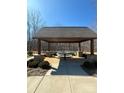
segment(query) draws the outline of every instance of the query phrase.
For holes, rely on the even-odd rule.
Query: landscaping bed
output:
[[[87,72],[89,75],[97,77],[97,69],[89,69],[85,67],[81,66],[85,72]]]
[[[27,76],[41,76],[45,75],[48,70],[51,69],[51,66],[49,62],[48,61],[44,61],[44,59],[45,57],[41,55],[37,55],[27,60]]]
[[[43,69],[39,67],[37,68],[27,68],[27,76],[44,76],[48,70],[49,69]]]
[[[97,77],[97,62],[85,62],[82,66],[81,64],[82,69],[90,75]]]

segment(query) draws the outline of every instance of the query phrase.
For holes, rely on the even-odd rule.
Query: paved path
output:
[[[53,68],[53,69],[48,72],[45,76],[40,76],[28,77],[28,93],[96,93],[96,78],[91,76],[88,76],[86,72],[82,70],[80,66],[81,62],[64,61],[62,60],[56,59],[56,62],[53,62],[56,64],[52,64]]]
[[[76,63],[74,59],[74,62],[69,60],[64,61],[66,60],[58,60],[61,62],[58,62],[58,65],[52,65],[53,69],[50,70],[50,72],[48,71],[47,75],[70,75],[68,76],[72,75],[70,76],[74,75],[75,77],[75,75],[80,76],[87,76],[88,75],[85,71],[84,72],[80,66],[83,62],[78,61],[77,59]]]

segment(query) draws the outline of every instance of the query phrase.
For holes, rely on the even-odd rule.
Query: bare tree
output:
[[[31,28],[30,15],[28,11],[27,16],[27,47],[30,52],[31,50]]]
[[[41,14],[39,10],[33,10],[30,12],[30,16],[31,18],[30,19],[33,33],[31,34],[34,35],[35,35],[39,28],[41,28],[44,24],[44,22],[42,18]]]
[[[40,12],[39,10],[28,10],[27,19],[27,28],[28,42],[28,50],[30,50],[30,51],[35,48],[36,48],[36,40],[33,40],[32,37],[35,36],[36,32],[42,27],[44,26],[45,22],[44,22]]]

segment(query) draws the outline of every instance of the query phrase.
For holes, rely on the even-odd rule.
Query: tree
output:
[[[27,47],[30,52],[32,49],[36,48],[36,40],[33,40],[32,37],[35,36],[36,33],[40,28],[44,26],[45,22],[44,22],[40,12],[39,10],[28,10],[27,17],[27,33],[28,37],[27,35],[28,39],[28,43]]]
[[[32,34],[34,37],[36,33],[39,29],[39,28],[43,27],[45,23],[44,23],[43,19],[39,10],[32,10],[30,13],[30,21],[33,33]]]
[[[27,41],[27,47],[30,52],[31,50],[31,29],[30,16],[28,12],[27,17],[27,39],[28,43]]]

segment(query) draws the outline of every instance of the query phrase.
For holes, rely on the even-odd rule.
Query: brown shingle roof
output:
[[[42,28],[37,32],[35,37],[33,38],[42,38],[40,39],[48,38],[47,41],[51,39],[57,39],[55,38],[60,39],[66,40],[65,39],[65,38],[69,40],[69,37],[73,42],[74,38],[76,41],[76,38],[80,38],[80,40],[83,39],[96,39],[97,38],[97,34],[89,28],[87,27],[44,27]]]

